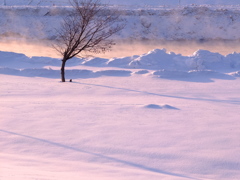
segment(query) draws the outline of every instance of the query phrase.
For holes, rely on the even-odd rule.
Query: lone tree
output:
[[[103,53],[111,49],[113,45],[115,45],[114,41],[110,37],[123,29],[125,26],[124,20],[121,17],[120,12],[116,9],[111,9],[106,5],[100,3],[100,0],[71,0],[70,2],[73,7],[73,11],[63,18],[63,21],[60,27],[60,29],[56,30],[56,34],[57,38],[53,46],[62,56],[61,77],[62,82],[65,82],[65,65],[68,60],[74,57],[79,55],[83,52],[99,53]]]

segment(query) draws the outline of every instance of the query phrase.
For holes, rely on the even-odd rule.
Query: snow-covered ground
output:
[[[150,179],[157,180],[240,180],[240,116],[239,112],[240,100],[240,53],[232,53],[225,55],[204,50],[199,50],[189,56],[168,52],[164,49],[155,49],[140,55],[127,56],[123,53],[118,57],[112,58],[72,59],[67,62],[66,77],[74,82],[60,83],[60,59],[51,57],[33,56],[29,57],[24,54],[14,53],[14,48],[11,52],[0,51],[0,180],[80,180],[146,180]],[[219,39],[238,40],[240,36],[240,9],[237,0],[220,1],[208,0],[204,1],[186,0],[181,0],[181,7],[178,0],[120,1],[108,1],[122,8],[128,21],[127,27],[123,33],[115,38],[122,39],[193,39],[201,42],[207,39]],[[0,0],[0,4],[6,2],[6,6],[0,6],[0,30],[1,38],[6,37],[5,41],[0,46],[7,46],[6,42],[12,40],[19,42],[18,37],[38,40],[54,38],[53,27],[58,24],[61,14],[69,10],[64,0],[59,1],[49,0],[36,1],[26,0]],[[186,5],[200,2],[207,5]]]
[[[67,79],[74,78],[72,83],[59,83],[59,59],[43,57],[28,57],[22,54],[0,52],[0,85],[1,89],[0,98],[0,145],[1,149],[0,156],[0,179],[6,180],[51,179],[55,180],[66,179],[82,179],[86,180],[99,179],[117,179],[121,180],[142,179],[165,179],[172,180],[187,179],[236,180],[240,178],[240,158],[239,154],[240,118],[239,112],[240,98],[239,94],[240,84],[240,54],[235,53],[226,56],[201,50],[190,56],[182,56],[156,49],[146,54],[130,57],[109,59],[97,58],[88,60],[74,59],[69,61],[66,73]]]

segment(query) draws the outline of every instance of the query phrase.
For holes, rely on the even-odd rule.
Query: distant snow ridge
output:
[[[240,53],[235,53],[224,56],[218,53],[213,53],[209,51],[205,50],[199,50],[195,52],[192,56],[183,56],[179,54],[172,53],[167,53],[165,49],[155,49],[145,54],[138,56],[126,57],[122,58],[122,63],[119,63],[121,58],[112,59],[105,64],[108,66],[112,66],[130,68],[142,69],[161,70],[161,69],[175,71],[206,70],[206,69],[213,70],[231,70],[235,69],[236,70],[240,68]],[[118,63],[115,63],[115,59],[118,62]]]
[[[200,6],[193,5],[176,7],[167,8],[163,6],[133,9],[125,7],[120,7],[124,17],[127,21],[126,28],[120,33],[114,36],[115,39],[128,39],[139,40],[146,39],[181,40],[185,39],[190,40],[222,39],[233,40],[240,39],[240,6],[212,6],[204,5]],[[68,6],[0,6],[0,20],[1,24],[0,29],[0,36],[9,37],[19,37],[39,39],[55,39],[55,33],[54,29],[59,27],[61,19],[72,9]],[[112,6],[108,8],[113,8],[116,6]]]
[[[240,53],[234,53],[224,56],[218,53],[213,53],[206,50],[198,50],[191,56],[183,56],[179,54],[171,53],[167,53],[165,49],[156,49],[142,55],[136,55],[128,57],[107,59],[102,58],[82,59],[76,58],[72,59],[67,62],[67,67],[83,66],[106,67],[111,67],[131,69],[140,69],[134,73],[137,74],[149,74],[150,70],[155,70],[151,74],[165,78],[180,77],[185,78],[191,76],[199,77],[200,76],[204,76],[219,77],[225,79],[233,79],[226,74],[220,74],[217,72],[232,73],[229,75],[237,77],[239,76],[240,66]],[[4,52],[0,52],[0,74],[19,74],[23,75],[27,74],[35,76],[48,76],[57,77],[56,70],[52,70],[51,68],[45,69],[45,67],[53,66],[60,67],[61,63],[60,59],[45,57],[28,57],[23,54]],[[95,72],[86,70],[73,69],[66,72],[73,77],[80,77],[105,76],[128,76],[133,72],[126,70],[103,70]]]

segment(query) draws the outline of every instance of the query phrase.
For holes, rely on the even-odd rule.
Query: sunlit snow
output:
[[[240,179],[240,116],[239,112],[240,102],[240,52],[234,52],[227,54],[223,54],[206,50],[197,50],[192,54],[184,55],[162,49],[155,48],[148,52],[131,56],[123,54],[119,57],[107,58],[73,58],[66,63],[66,79],[71,82],[60,83],[60,72],[61,58],[38,56],[29,56],[21,53],[0,51],[0,180],[32,180],[39,179],[44,180],[148,180],[236,180]],[[25,38],[39,40],[45,37],[52,37],[52,30],[42,34],[28,27],[35,27],[32,23],[38,16],[31,16],[30,20],[26,21],[32,12],[39,14],[44,18],[43,24],[37,23],[45,31],[48,26],[47,22],[53,22],[50,16],[44,16],[44,11],[53,8],[52,3],[57,1],[40,1],[45,7],[33,3],[37,1],[20,1],[30,3],[30,7],[12,0],[7,0],[0,3],[7,2],[6,6],[0,6],[0,22],[4,22],[0,29],[1,36],[10,41]],[[202,9],[197,6],[182,4],[187,7],[179,7],[179,1],[175,1],[174,7],[170,6],[160,10],[168,12],[187,13],[183,19],[176,20],[184,30],[179,32],[185,32],[189,30],[186,25],[191,18],[197,18],[200,12],[214,19],[213,26],[217,29],[222,25],[218,32],[206,34],[206,37],[239,40],[239,9],[230,5],[227,10],[216,10],[216,5],[209,5],[216,1],[206,0]],[[186,39],[204,40],[199,39],[203,32],[195,26],[191,26],[193,34],[177,34],[173,36],[173,32],[162,29],[161,33],[155,35],[164,39],[175,38],[180,36]],[[132,12],[137,13],[136,8],[144,9],[154,5],[165,5],[152,0],[148,7],[144,6],[147,1],[142,0],[140,5],[136,7],[136,1],[122,1],[127,5],[132,2]],[[131,38],[133,28],[129,22],[129,28],[116,38]],[[129,17],[137,26],[142,17]],[[217,16],[211,17],[216,11],[228,19],[221,20]],[[222,1],[221,9],[226,2],[236,5],[238,1]],[[165,21],[165,27],[172,25],[170,21]],[[150,18],[153,24],[156,20],[156,16]],[[158,11],[150,8],[147,12]],[[139,30],[139,38],[143,35]],[[20,36],[15,37],[18,31]],[[63,5],[62,9],[68,8]],[[111,1],[116,3],[121,1]],[[229,21],[233,18],[234,22]]]

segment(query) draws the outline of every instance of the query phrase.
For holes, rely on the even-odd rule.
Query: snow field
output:
[[[97,178],[130,179],[137,177],[144,179],[150,178],[155,179],[192,179],[238,179],[239,175],[238,171],[239,167],[238,157],[239,145],[239,117],[238,108],[240,100],[238,94],[239,79],[235,80],[234,86],[232,80],[217,80],[211,83],[207,83],[172,81],[144,76],[135,75],[130,77],[103,77],[73,80],[76,83],[61,83],[52,79],[13,76],[9,75],[1,75],[1,120],[1,154],[5,157],[1,161],[4,168],[9,165],[12,172],[2,176],[3,180],[6,176],[14,175],[18,167],[30,167],[34,170],[29,172],[33,178],[39,177],[46,178],[50,172],[52,179],[59,179],[58,170],[68,177],[73,174],[72,180],[82,178],[82,173],[87,175],[86,179],[93,179],[92,174]],[[168,105],[175,108],[154,108],[153,105],[162,107]],[[24,175],[19,172],[23,177],[31,179],[29,174]]]
[[[186,56],[172,52],[167,53],[165,49],[155,49],[140,55],[126,56],[112,58],[72,59],[67,62],[66,73],[67,80],[73,79],[73,82],[60,83],[60,59],[47,57],[34,56],[30,57],[19,53],[0,51],[0,180],[32,180],[36,179],[59,180],[69,179],[74,180],[144,180],[148,179],[157,180],[185,180],[189,179],[200,180],[240,180],[240,174],[240,132],[239,111],[240,99],[239,95],[240,83],[240,53],[234,53],[223,55],[200,49],[191,55]],[[144,39],[185,40],[193,39],[202,42],[210,39],[233,40],[239,40],[239,4],[238,0],[221,1],[209,0],[181,0],[181,7],[178,0],[165,1],[161,0],[141,1],[119,1],[111,0],[112,8],[119,7],[124,13],[128,23],[125,31],[115,36],[116,40],[140,40]],[[67,13],[70,8],[65,6],[66,1],[42,0],[36,1],[24,0],[18,1],[6,0],[6,6],[0,6],[0,37],[9,40],[29,39],[33,40],[54,39],[53,27],[57,27],[63,14]],[[192,3],[200,5],[188,5]]]
[[[0,52],[1,61],[0,126],[1,168],[5,172],[0,174],[1,179],[13,179],[17,176],[21,179],[83,179],[89,180],[94,179],[156,179],[236,179],[240,177],[239,170],[239,117],[238,108],[240,102],[239,93],[239,78],[238,53],[231,55],[231,62],[234,62],[235,66],[226,66],[226,56],[201,50],[188,57],[165,52],[165,50],[154,50],[139,56],[111,59],[100,58],[87,60],[75,59],[69,61],[66,73],[67,79],[74,78],[72,83],[60,83],[59,59],[43,57],[28,57],[23,54]],[[196,61],[200,59],[202,70],[189,70],[189,59]],[[161,70],[161,66],[172,68],[174,64],[175,69]],[[130,65],[136,60],[138,65],[135,69]],[[176,66],[176,59],[180,60]]]

